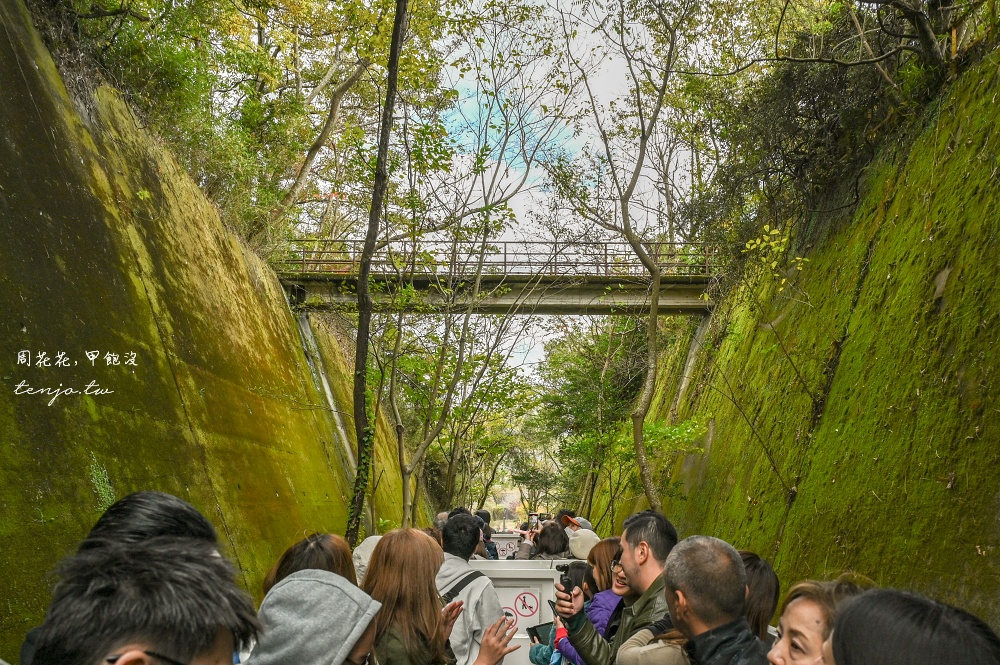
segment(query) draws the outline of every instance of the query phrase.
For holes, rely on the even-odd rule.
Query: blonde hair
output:
[[[391,630],[396,629],[401,635],[407,654],[414,660],[424,660],[428,652],[434,662],[446,662],[446,657],[440,600],[435,581],[437,573],[444,561],[444,554],[441,546],[428,535],[418,529],[396,529],[383,536],[374,548],[362,589],[383,606],[376,618],[376,645]]]

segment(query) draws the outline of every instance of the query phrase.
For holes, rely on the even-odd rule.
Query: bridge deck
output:
[[[650,280],[646,271],[624,243],[495,243],[481,256],[477,248],[448,243],[445,252],[439,243],[385,245],[373,258],[371,282],[380,286],[373,294],[374,307],[381,310],[438,311],[447,307],[462,308],[468,305],[475,276],[480,273],[480,296],[474,304],[475,312],[495,314],[634,314],[648,312]],[[360,263],[358,244],[339,241],[300,243],[293,254],[278,263],[279,275],[294,305],[309,309],[356,309],[357,275]],[[702,295],[713,278],[715,253],[702,246],[659,243],[650,245],[650,254],[657,257],[661,268],[660,311],[662,315],[703,313],[712,306]],[[399,285],[405,285],[422,294],[419,299],[401,299]]]

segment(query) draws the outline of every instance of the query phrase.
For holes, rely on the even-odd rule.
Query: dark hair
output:
[[[707,536],[691,536],[680,542],[672,551],[665,564],[664,577],[668,590],[683,592],[692,611],[700,620],[712,628],[734,620],[743,615],[746,590],[746,574],[740,556],[732,546],[719,539]]]
[[[585,561],[572,561],[568,566],[566,574],[572,580],[574,587],[579,586],[583,591],[583,586],[590,575],[591,566]],[[596,585],[593,587],[588,587],[592,590],[591,597],[596,591]]]
[[[535,539],[536,555],[558,555],[567,551],[569,546],[569,539],[563,527],[557,523],[551,523],[543,528],[539,533]]]
[[[442,535],[441,530],[437,528],[432,526],[433,527],[427,527],[421,530],[424,533],[430,536],[440,547],[442,544]]]
[[[489,511],[484,509],[480,509],[475,512],[475,515],[481,518],[486,524],[490,524],[491,520],[491,516]]]
[[[475,551],[480,540],[480,529],[475,517],[467,512],[456,514],[450,517],[442,530],[442,545],[444,552],[468,560]]]
[[[459,506],[452,509],[448,514],[449,519],[457,515],[462,514],[467,515],[471,515],[471,512],[467,508]]]
[[[564,516],[576,517],[575,511],[567,509],[562,509],[557,513],[553,519],[555,522],[561,524]]]
[[[744,612],[753,633],[762,640],[768,640],[768,627],[778,605],[780,592],[779,579],[770,563],[763,559],[758,555],[752,552],[741,550],[739,552],[745,568],[747,586],[749,591]]]
[[[356,586],[357,579],[352,559],[352,552],[346,540],[338,535],[314,533],[294,544],[286,550],[264,578],[262,593],[267,594],[273,586],[293,573],[310,569],[325,570],[342,576]]]
[[[128,495],[111,505],[97,521],[79,547],[80,551],[99,546],[109,541],[133,543],[156,537],[166,537],[185,538],[203,541],[217,547],[217,535],[213,526],[194,506],[175,496],[157,491],[143,491]]]
[[[676,529],[665,516],[655,510],[647,510],[634,514],[623,522],[623,534],[626,540],[633,549],[642,542],[646,542],[649,547],[654,558],[662,564],[678,541]]]
[[[963,610],[917,595],[893,589],[871,589],[851,600],[842,610],[834,628],[832,639],[833,654],[838,665],[917,665],[947,663],[951,665],[997,665],[1000,661],[1000,640],[990,627],[973,615]]]
[[[130,642],[145,642],[150,648],[178,661],[187,662],[209,650],[217,639],[220,631],[228,631],[234,639],[234,648],[244,648],[256,637],[259,627],[251,598],[234,583],[234,568],[207,543],[187,538],[152,538],[137,543],[105,542],[102,547],[89,548],[66,560],[60,567],[61,580],[57,585],[43,625],[39,630],[33,665],[90,665],[102,661],[116,649]]]

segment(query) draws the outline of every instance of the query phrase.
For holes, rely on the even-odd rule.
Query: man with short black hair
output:
[[[234,583],[234,568],[209,544],[189,539],[155,538],[136,543],[106,543],[98,548],[84,549],[61,565],[61,578],[43,624],[39,631],[33,665],[96,665],[110,661],[119,665],[231,665],[234,651],[247,646],[260,630],[251,598]]]
[[[482,532],[476,517],[466,512],[453,514],[442,529],[442,538],[445,560],[436,578],[438,591],[447,602],[463,600],[463,610],[454,626],[449,641],[456,658],[456,665],[471,665],[477,658],[485,630],[505,614],[491,580],[481,572],[473,570],[468,561],[475,551],[482,537]]]
[[[723,540],[706,536],[692,536],[678,544],[667,559],[664,573],[667,601],[673,625],[689,640],[685,648],[698,665],[765,665],[768,661],[764,645],[752,632],[743,613],[747,590],[744,565],[738,551]]]
[[[663,566],[677,540],[676,530],[666,517],[656,511],[646,510],[631,516],[624,521],[620,543],[623,551],[620,560],[612,566],[612,572],[623,571],[628,585],[639,598],[623,610],[618,629],[610,643],[600,636],[584,614],[582,592],[577,586],[571,595],[560,591],[561,586],[557,585],[557,612],[564,618],[570,641],[587,665],[612,665],[616,660],[618,648],[635,633],[667,615],[667,606],[664,594]]]

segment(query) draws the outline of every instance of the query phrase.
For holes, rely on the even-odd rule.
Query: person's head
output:
[[[673,548],[664,566],[664,575],[668,607],[674,626],[689,639],[739,618],[743,615],[746,593],[746,575],[740,554],[730,545],[719,539],[707,536],[690,536]]]
[[[448,520],[449,515],[447,511],[443,511],[438,513],[434,519],[434,527],[440,531],[443,530],[444,525]]]
[[[428,535],[440,545],[442,545],[442,535],[440,530],[434,527],[428,527],[421,530]]]
[[[257,634],[259,628],[251,598],[234,583],[234,567],[208,543],[197,539],[156,537],[132,543],[105,541],[101,547],[86,548],[60,565],[60,579],[40,631],[33,662],[37,665],[96,665],[116,656],[118,665],[193,663],[200,665],[231,663],[234,649],[245,647]]]
[[[375,618],[382,606],[344,577],[326,570],[308,569],[292,573],[276,583],[266,595],[261,605],[259,617],[264,629],[246,665],[284,665],[288,663],[330,663],[336,665],[363,665],[374,646],[376,625]]]
[[[331,534],[312,534],[289,547],[266,575],[263,584],[263,591],[265,596],[275,584],[294,572],[310,569],[326,570],[340,575],[356,585],[357,579],[352,560],[352,552],[346,540],[342,536]]]
[[[579,529],[569,535],[568,542],[569,551],[573,558],[584,560],[588,558],[591,550],[596,544],[600,542],[600,537],[593,531],[589,529]]]
[[[491,516],[489,510],[481,509],[476,511],[475,515],[479,517],[488,525],[490,524],[491,520]]]
[[[535,545],[537,550],[536,554],[555,555],[559,555],[567,551],[569,546],[569,539],[565,531],[559,524],[552,523],[542,528],[535,540]]]
[[[584,586],[591,566],[585,561],[572,561],[568,566],[566,574],[572,581],[573,587],[580,587],[583,591],[587,600],[597,592],[591,588]]]
[[[587,530],[593,530],[593,527],[590,521],[581,517],[576,517],[568,515],[564,515],[561,519],[561,524],[571,532],[575,532],[582,529]]]
[[[830,665],[925,665],[944,663],[951,665],[1000,665],[1000,639],[993,630],[980,619],[961,609],[914,594],[892,589],[870,589],[845,604],[833,628],[831,638],[824,646],[825,661]]]
[[[778,635],[767,656],[773,665],[787,665],[812,664],[822,657],[822,645],[828,638],[842,606],[846,600],[859,594],[867,587],[872,585],[871,581],[858,575],[847,573],[832,581],[804,580],[792,586],[782,602],[778,628]]]
[[[740,550],[739,553],[743,562],[746,574],[748,592],[746,601],[745,614],[753,632],[762,640],[768,640],[768,627],[779,602],[779,580],[772,566],[758,555],[752,552]]]
[[[375,547],[382,537],[381,535],[367,536],[354,550],[352,554],[352,560],[355,571],[358,586],[362,586],[364,580],[372,553]]]
[[[391,629],[399,630],[407,653],[413,656],[430,654],[435,662],[445,662],[445,644],[439,599],[435,578],[444,560],[444,552],[429,536],[416,529],[396,529],[383,536],[373,553],[363,587],[365,591],[382,604],[382,612],[377,616],[375,636],[376,642]],[[472,515],[463,515],[450,518],[447,527],[455,519]]]
[[[470,559],[481,540],[480,529],[475,517],[467,513],[461,513],[450,517],[442,530],[442,544],[444,552],[466,560]]]
[[[678,540],[676,530],[666,517],[657,511],[647,510],[635,514],[626,519],[623,524],[623,532],[620,539],[622,550],[620,562],[629,585],[635,591],[642,594],[662,572],[665,561]]]
[[[213,526],[194,506],[175,496],[157,491],[143,491],[131,494],[117,501],[106,510],[94,525],[86,538],[79,546],[79,551],[99,546],[108,541],[132,543],[156,537],[186,538],[206,542],[218,549],[217,535]]]
[[[618,538],[606,538],[594,545],[587,558],[588,563],[592,566],[592,573],[596,583],[595,593],[612,587],[615,575],[612,571],[612,562],[617,561],[621,553],[621,545]]]
[[[452,509],[448,514],[449,519],[454,516],[462,514],[463,515],[471,515],[471,512],[467,508],[459,506]]]
[[[566,509],[562,509],[556,513],[556,514],[552,520],[558,524],[563,524],[565,527],[564,521],[564,517],[568,516],[571,517],[576,517],[575,511]]]

